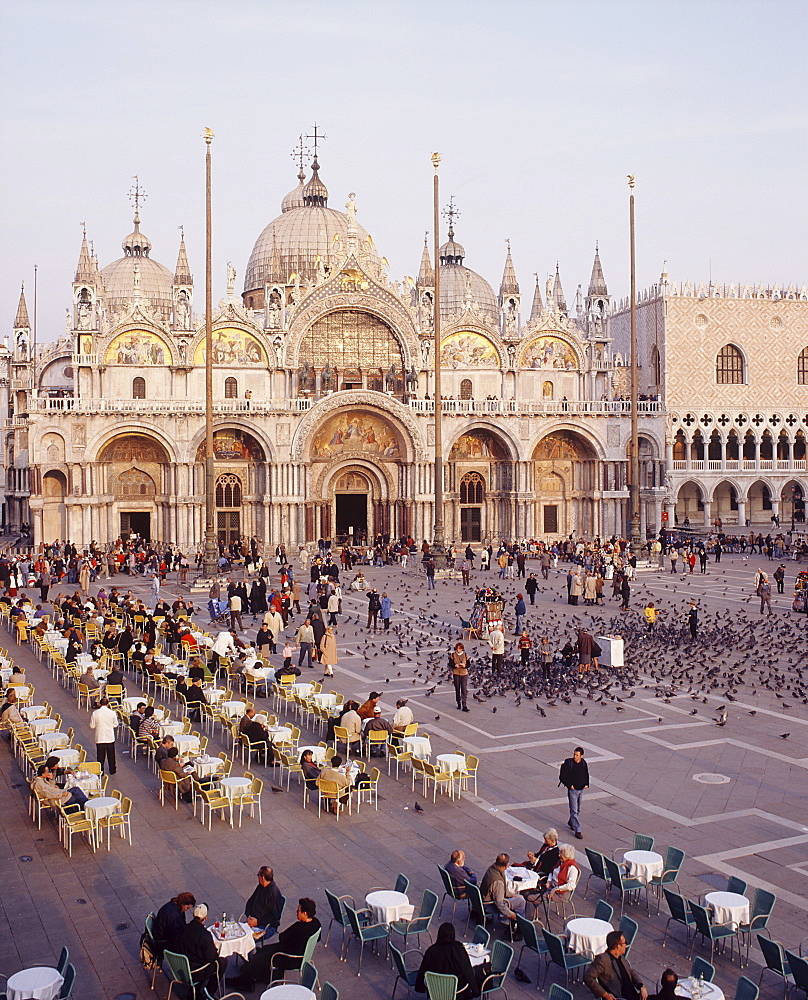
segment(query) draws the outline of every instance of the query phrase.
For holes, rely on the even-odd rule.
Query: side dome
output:
[[[449,240],[439,248],[440,266],[440,294],[441,320],[447,320],[451,317],[461,313],[469,306],[476,306],[483,318],[496,327],[498,320],[498,309],[496,296],[488,282],[476,272],[464,266],[465,248],[455,240],[453,226],[449,225]]]
[[[104,267],[101,271],[106,309],[110,315],[129,312],[137,299],[145,311],[151,312],[157,321],[167,323],[171,320],[173,304],[173,272],[149,256],[152,241],[139,230],[139,218],[136,212],[134,223],[134,230],[122,243],[125,255]]]

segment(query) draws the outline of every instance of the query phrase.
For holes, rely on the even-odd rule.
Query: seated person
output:
[[[265,765],[268,759],[274,755],[274,747],[267,731],[255,718],[256,713],[254,708],[248,708],[246,711],[239,724],[239,731],[242,736],[246,736],[251,744],[263,744],[264,749],[261,751]]]
[[[677,996],[675,992],[678,982],[678,975],[671,969],[667,967],[662,974],[661,979],[661,983],[659,992],[649,997],[649,1000],[676,1000]]]
[[[478,881],[478,877],[465,863],[466,855],[464,851],[458,849],[453,851],[450,857],[450,861],[445,865],[445,869],[451,880],[455,892],[456,898],[466,898],[466,888],[464,883],[468,881],[476,885]]]
[[[64,789],[67,779],[74,773],[72,768],[62,766],[59,756],[51,756],[45,761],[46,765],[50,770],[54,776],[57,786]]]
[[[511,893],[508,888],[505,873],[510,863],[509,854],[501,853],[487,870],[483,877],[480,889],[483,902],[491,902],[495,904],[502,916],[516,925],[516,913],[524,914],[525,906],[525,899],[517,893]],[[521,939],[521,934],[517,928],[513,934],[513,939]]]
[[[31,782],[31,787],[34,792],[45,800],[48,806],[60,805],[66,807],[73,805],[79,805],[83,811],[88,796],[80,789],[75,787],[66,792],[57,786],[55,779],[55,774],[46,763],[39,766],[37,770],[37,777]]]
[[[179,762],[179,749],[174,745],[167,750],[166,758],[160,763],[160,770],[173,772],[177,777],[177,786],[180,797],[184,802],[192,802],[191,787],[191,778],[187,775],[183,765]]]
[[[342,720],[338,724],[347,730],[349,744],[357,743],[361,742],[361,738],[362,720],[357,711],[358,705],[354,700],[348,703],[349,706],[342,716]]]
[[[195,898],[191,892],[182,892],[177,896],[172,898],[159,909],[152,922],[152,940],[160,953],[165,950],[177,950],[186,926],[185,913],[197,904]]]
[[[437,934],[435,943],[427,948],[419,968],[414,988],[417,993],[426,993],[425,972],[432,972],[447,975],[457,976],[457,997],[463,1000],[479,997],[486,970],[484,965],[473,968],[468,954],[462,943],[456,940],[454,924],[447,922],[440,925]]]
[[[299,969],[302,963],[302,956],[309,938],[321,930],[321,923],[316,917],[316,903],[312,900],[305,897],[299,900],[296,921],[280,933],[277,944],[265,947],[255,952],[241,967],[240,973],[236,978],[227,978],[227,983],[239,990],[253,991],[257,981],[269,982],[273,972],[270,968],[275,955],[284,955],[274,965],[275,972]]]
[[[551,828],[544,833],[543,842],[537,853],[527,851],[527,860],[523,866],[532,870],[540,875],[540,884],[545,881],[559,864],[558,832]]]
[[[208,705],[207,698],[202,687],[202,679],[198,676],[193,678],[185,694],[185,698],[189,717],[192,721],[197,722],[201,721],[201,710],[199,706],[202,704]]]
[[[374,711],[374,716],[366,721],[364,728],[364,734],[366,739],[369,732],[383,732],[388,735],[393,731],[390,723],[383,719],[381,715],[382,709],[377,705]],[[375,749],[371,750],[369,755],[385,756],[383,745],[376,745]]]
[[[197,988],[197,995],[201,995],[201,989],[206,988],[211,995],[215,993],[228,962],[227,957],[220,957],[212,936],[205,925],[209,908],[204,904],[197,904],[193,909],[192,920],[184,926],[178,940],[177,946],[179,953],[188,957],[192,980]]]
[[[360,719],[364,721],[373,717],[375,708],[377,707],[378,701],[381,696],[379,692],[371,691],[366,702],[361,705],[356,711]]]
[[[204,664],[201,659],[196,658],[188,670],[188,675],[189,680],[199,679],[204,681],[206,674],[206,672]]]
[[[93,668],[90,664],[78,679],[78,683],[86,685],[91,693],[98,692],[100,691],[100,683],[94,674]]]
[[[339,791],[345,793],[340,795],[339,801],[343,804],[348,800],[350,792],[351,782],[350,777],[341,769],[343,761],[340,755],[335,755],[331,757],[330,764],[321,769],[318,781],[327,781],[336,783]]]
[[[626,949],[625,937],[621,931],[617,930],[609,933],[606,938],[607,951],[597,956],[586,969],[583,981],[597,1000],[616,1000],[621,997],[625,1000],[647,1000],[648,994],[640,978],[630,965],[625,955]]]
[[[163,763],[168,757],[168,752],[176,744],[173,736],[167,734],[161,741],[157,748],[155,755],[155,759],[158,769],[160,769]]]
[[[568,844],[563,844],[558,847],[559,855],[559,863],[544,884],[539,886],[539,891],[533,895],[526,893],[526,898],[535,904],[545,895],[549,898],[564,898],[575,890],[580,876],[580,868],[575,860],[575,848]]]
[[[11,686],[6,691],[4,701],[0,709],[0,726],[5,729],[10,729],[12,725],[22,725],[24,722],[17,703],[17,694]]]
[[[312,751],[309,749],[301,753],[300,762],[304,779],[307,787],[311,790],[316,790],[316,783],[321,773],[320,767],[314,762]]]
[[[138,738],[148,737],[156,740],[159,735],[159,721],[154,717],[155,711],[153,705],[147,705],[143,712],[143,720],[140,725],[138,732]]]
[[[274,880],[274,873],[271,867],[264,865],[258,870],[258,884],[245,905],[246,922],[253,930],[254,938],[267,940],[274,937],[280,924],[284,902],[283,896]]]
[[[136,736],[139,735],[140,727],[144,719],[144,713],[147,706],[145,702],[139,702],[134,712],[131,713],[129,720],[129,725]]]
[[[116,666],[110,671],[106,679],[105,685],[119,686],[124,687],[125,681],[124,673]]]
[[[26,676],[24,670],[20,667],[16,665],[12,667],[12,672],[8,682],[10,686],[26,686]]]

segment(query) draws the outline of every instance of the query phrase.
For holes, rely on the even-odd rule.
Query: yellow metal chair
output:
[[[208,826],[210,832],[213,812],[219,811],[223,820],[223,810],[229,810],[231,829],[233,825],[233,802],[216,789],[207,789],[197,782],[194,782],[195,789],[194,802],[194,816],[197,802],[200,801],[201,821],[204,826],[205,807],[208,807]]]
[[[348,789],[341,789],[336,782],[323,779],[317,779],[318,797],[318,819],[321,817],[322,802],[334,802],[335,804],[337,822],[344,807],[340,801],[340,797],[348,793],[347,798],[349,816],[351,813],[351,797]]]
[[[161,806],[164,805],[164,794],[166,790],[173,788],[175,801],[175,810],[178,809],[179,795],[179,790],[178,788],[179,780],[176,774],[172,771],[159,770],[160,786],[159,795]]]

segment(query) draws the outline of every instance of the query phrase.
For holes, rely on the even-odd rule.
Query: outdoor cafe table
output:
[[[246,707],[246,701],[238,700],[232,700],[230,701],[224,701],[220,703],[219,707],[224,714],[231,720],[236,718],[244,714]]]
[[[173,737],[180,755],[187,755],[199,748],[199,738],[191,734],[178,734]]]
[[[211,688],[206,688],[205,692],[209,705],[215,705],[222,701],[226,694],[226,689],[213,687]]]
[[[65,748],[69,746],[69,738],[66,733],[55,731],[39,734],[38,741],[44,753],[50,754],[55,750]]]
[[[316,1000],[316,994],[306,987],[299,984],[283,983],[269,988],[261,994],[260,1000]]]
[[[325,708],[329,708],[335,706],[337,702],[337,695],[332,692],[320,692],[312,695],[312,700],[318,707]]]
[[[255,941],[252,928],[246,923],[231,921],[227,925],[225,937],[221,937],[221,929],[218,923],[208,928],[213,938],[214,943],[221,957],[227,958],[231,955],[238,955],[245,959],[255,950]]]
[[[578,954],[587,956],[591,959],[606,951],[606,937],[613,929],[611,923],[596,918],[580,917],[569,921],[566,926],[566,931],[569,936],[569,949]]]
[[[311,751],[313,760],[317,763],[321,763],[325,761],[329,753],[329,748],[323,747],[316,745],[309,745],[305,746],[299,746],[297,753],[300,758],[305,751]]]
[[[641,850],[631,850],[623,852],[623,860],[626,868],[627,876],[639,878],[648,883],[654,877],[661,876],[664,869],[663,857],[658,852]]]
[[[309,696],[313,690],[313,684],[308,682],[294,682],[291,686],[296,693],[301,696]]]
[[[269,735],[274,743],[281,743],[287,741],[291,737],[292,733],[291,727],[283,726],[271,726],[266,728]]]
[[[475,944],[468,942],[464,942],[464,947],[469,957],[470,964],[474,967],[484,964],[490,958],[491,952],[481,943]]]
[[[63,977],[55,968],[43,967],[33,967],[14,974],[7,980],[6,993],[8,1000],[51,1000],[58,996],[64,981]]]
[[[539,880],[539,873],[533,871],[527,868],[516,866],[508,866],[505,871],[506,884],[509,892],[514,893],[537,888]],[[515,877],[521,878],[521,881],[514,881]]]
[[[120,811],[121,803],[117,798],[110,796],[102,796],[90,799],[84,804],[85,812],[93,827],[94,837],[97,846],[100,842],[98,825],[101,820],[114,814]]]
[[[418,736],[409,736],[403,738],[403,743],[407,751],[411,752],[413,757],[424,760],[428,760],[432,753],[430,741],[428,737]]]
[[[724,992],[714,983],[702,982],[701,985],[695,977],[689,977],[679,980],[675,990],[676,995],[687,998],[690,1000],[724,1000]]]
[[[31,705],[20,708],[20,713],[28,722],[42,717],[46,717],[48,712],[47,708],[43,705]],[[18,698],[22,689],[23,688],[17,688]],[[25,687],[25,696],[27,697],[29,689]]]
[[[80,754],[79,751],[73,748],[64,748],[51,751],[50,755],[59,758],[59,766],[66,767],[78,763]]]
[[[242,794],[245,794],[251,787],[251,780],[245,777],[226,777],[219,780],[223,796],[231,800]]]
[[[193,765],[195,772],[198,777],[206,777],[216,773],[222,765],[222,758],[205,755],[203,756],[191,757],[188,762]]]
[[[58,726],[57,720],[45,717],[40,717],[29,722],[28,727],[34,735],[40,735],[47,732],[56,730]]]
[[[91,772],[76,771],[66,782],[65,789],[68,790],[75,787],[80,789],[87,795],[100,790],[101,783],[100,776]]]
[[[705,894],[705,903],[712,910],[713,920],[716,924],[728,924],[736,928],[741,923],[748,924],[750,916],[750,906],[748,898],[740,894],[723,891],[718,891]]]
[[[130,713],[134,712],[139,704],[147,704],[147,698],[142,695],[137,696],[131,696],[125,697],[122,701],[122,705],[125,710]]]
[[[367,906],[373,912],[374,923],[388,924],[397,920],[408,920],[412,919],[414,907],[409,901],[406,894],[392,890],[377,890],[368,893],[365,899]]]
[[[161,738],[170,735],[175,736],[183,733],[183,723],[179,721],[166,721],[159,724],[159,733]]]

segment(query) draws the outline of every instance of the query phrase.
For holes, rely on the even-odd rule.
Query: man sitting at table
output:
[[[478,882],[478,877],[465,863],[466,856],[465,851],[457,849],[451,853],[450,860],[445,866],[445,870],[449,875],[456,894],[456,898],[466,898],[466,893],[465,882],[470,882],[476,886]]]
[[[165,950],[176,950],[180,942],[186,926],[185,913],[197,904],[195,898],[191,892],[183,892],[171,899],[159,909],[152,922],[152,939],[160,954]]]
[[[192,802],[191,787],[191,778],[187,775],[183,765],[179,761],[179,751],[177,747],[173,746],[168,751],[165,759],[160,763],[160,771],[169,771],[175,774],[177,778],[177,787],[181,800],[188,803]]]
[[[389,735],[392,731],[391,724],[382,718],[382,709],[377,705],[374,710],[374,714],[372,718],[368,719],[364,727],[364,734],[366,741],[369,732],[383,732]],[[384,746],[376,744],[375,750],[371,749],[368,756],[378,755],[377,756],[385,757]]]
[[[129,726],[137,737],[139,734],[140,726],[144,719],[144,713],[147,706],[145,702],[139,702],[136,707],[135,711],[130,714]]]
[[[157,748],[155,755],[155,759],[158,769],[162,768],[162,764],[168,757],[168,752],[175,744],[174,736],[166,735],[161,741]]]
[[[124,687],[125,683],[125,677],[121,670],[116,665],[109,673],[106,678],[105,685],[119,686]]]
[[[660,989],[658,993],[649,996],[649,1000],[678,1000],[677,996],[675,991],[678,983],[678,976],[672,969],[668,968],[662,972]]]
[[[50,769],[46,763],[39,766],[37,770],[37,777],[31,782],[31,787],[34,792],[46,801],[47,806],[60,805],[64,807],[78,805],[83,809],[88,797],[80,788],[73,788],[68,791],[64,791],[56,785],[54,772]]]
[[[281,920],[285,901],[274,879],[274,873],[271,867],[265,865],[260,868],[257,876],[258,884],[252,894],[246,902],[244,910],[247,924],[253,929],[253,937],[257,940],[268,940],[275,936]]]
[[[356,710],[359,717],[363,721],[372,718],[379,699],[381,696],[379,692],[371,691],[369,695],[368,700],[364,703]]]
[[[339,725],[345,728],[348,734],[348,746],[355,743],[357,744],[361,742],[362,719],[358,713],[358,704],[354,701],[350,701],[348,710],[343,715]]]
[[[319,776],[319,780],[332,782],[336,784],[340,793],[345,792],[345,794],[340,794],[339,802],[342,804],[346,803],[349,797],[351,784],[351,779],[344,771],[340,770],[343,763],[341,756],[335,755],[331,757],[330,765],[322,768]]]
[[[201,710],[199,706],[202,704],[208,704],[206,696],[202,687],[202,682],[201,678],[197,676],[192,681],[186,692],[185,697],[189,717],[193,722],[201,722]]]
[[[618,930],[607,934],[606,941],[607,951],[597,956],[587,968],[584,977],[584,982],[597,1000],[647,1000],[648,994],[640,979],[625,957],[626,941],[622,932]]]
[[[246,710],[239,724],[239,731],[242,736],[246,736],[251,744],[264,744],[263,756],[265,765],[269,758],[274,755],[274,748],[267,731],[255,718],[256,714],[255,709],[251,707]]]
[[[84,673],[79,677],[78,682],[87,686],[91,694],[95,694],[100,692],[100,681],[95,677],[92,665],[88,665]]]
[[[218,982],[227,965],[228,959],[219,955],[212,935],[205,925],[209,908],[204,904],[194,905],[192,920],[183,927],[177,945],[179,952],[188,958],[192,980],[196,987],[195,994],[200,998],[204,996],[203,989],[207,988],[210,994],[214,994],[218,986]]]
[[[313,760],[313,754],[311,749],[305,749],[301,755],[300,759],[300,763],[303,775],[307,788],[313,791],[316,790],[316,783],[321,774],[321,770],[317,763]]]
[[[502,915],[516,925],[516,913],[524,914],[525,906],[525,899],[517,893],[509,893],[505,873],[510,863],[509,854],[501,853],[487,870],[483,878],[480,888],[483,902],[494,903]],[[513,939],[521,939],[521,932],[516,928],[513,933]]]
[[[10,730],[13,725],[22,725],[24,721],[17,705],[17,694],[11,686],[5,693],[5,699],[0,709],[0,727],[7,731],[6,739],[10,739]]]
[[[299,900],[296,922],[280,933],[277,944],[257,950],[243,965],[237,977],[227,979],[227,983],[244,992],[254,992],[256,981],[269,982],[271,976],[279,972],[299,969],[302,963],[302,956],[309,938],[321,930],[321,923],[316,917],[316,903],[311,899],[304,897]],[[282,955],[271,970],[272,958],[282,953]]]

